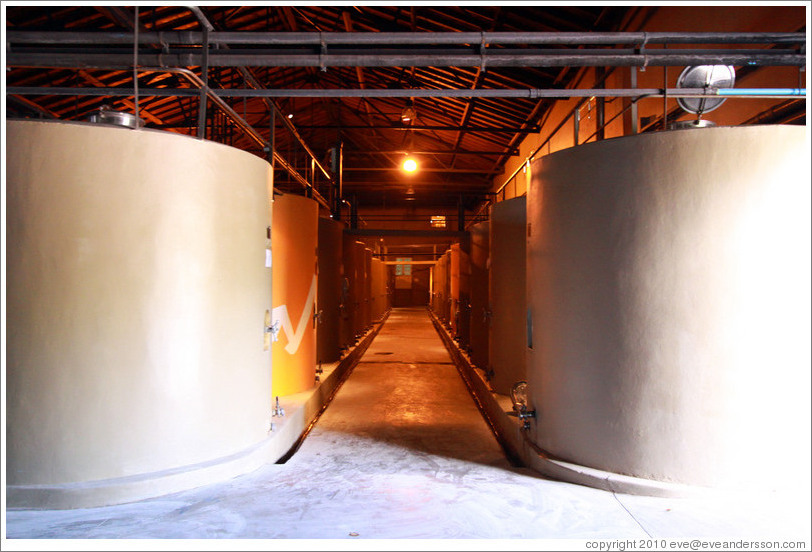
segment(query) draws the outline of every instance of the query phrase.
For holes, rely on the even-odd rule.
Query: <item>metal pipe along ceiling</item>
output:
[[[209,89],[220,97],[283,97],[334,98],[353,97],[376,98],[407,97],[498,98],[558,98],[562,99],[578,97],[659,97],[665,94],[669,97],[709,97],[726,96],[749,97],[804,97],[807,89],[773,88],[749,88],[745,89],[715,88],[668,88],[590,89],[372,89]],[[126,96],[133,96],[134,88],[66,87],[19,87],[11,86],[6,89],[7,94],[29,95]],[[139,88],[141,96],[198,96],[198,92],[192,89],[150,88]],[[156,71],[166,71],[166,68],[151,68]]]
[[[719,50],[713,53],[672,54],[618,54],[611,50],[604,54],[578,53],[574,51],[564,54],[541,53],[535,54],[518,53],[510,54],[441,54],[437,53],[357,54],[330,54],[240,53],[232,51],[208,54],[208,63],[210,67],[390,67],[479,67],[518,67],[655,66],[723,65],[746,66],[805,66],[806,55],[769,50],[759,53],[739,53],[734,50]],[[64,68],[92,68],[116,70],[132,68],[132,54],[80,52],[23,52],[7,51],[7,66]],[[144,53],[139,56],[145,65],[186,67],[201,66],[204,56],[200,53]]]
[[[303,45],[314,46],[343,44],[352,45],[468,45],[495,44],[602,45],[693,44],[805,44],[805,33],[713,32],[216,32],[212,31],[208,38],[210,44],[281,46]],[[7,42],[21,44],[66,44],[83,45],[102,44],[133,44],[135,33],[107,32],[76,32],[22,31],[10,29],[6,32]],[[143,31],[138,38],[140,44],[169,44],[198,45],[202,43],[203,33],[194,31]]]

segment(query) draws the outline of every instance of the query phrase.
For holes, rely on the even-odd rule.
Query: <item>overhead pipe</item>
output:
[[[806,55],[776,50],[760,50],[756,53],[739,53],[734,50],[720,50],[713,53],[678,53],[674,50],[667,54],[643,53],[618,54],[616,50],[606,50],[606,54],[573,53],[453,54],[428,53],[368,54],[295,54],[280,52],[274,55],[266,53],[209,53],[209,66],[226,67],[250,66],[255,67],[451,67],[518,67],[659,66],[722,65],[747,66],[805,66]],[[129,54],[108,53],[33,52],[7,51],[6,65],[51,68],[73,68],[123,70],[131,68],[132,58]],[[203,54],[188,52],[184,53],[145,53],[140,56],[145,64],[157,66],[184,67],[201,66]]]
[[[738,89],[736,88],[728,88],[726,89],[717,89],[717,96],[724,96],[747,97],[762,97],[766,96],[773,97],[798,96],[806,96],[806,89],[779,88],[773,89],[745,88]]]
[[[708,88],[630,88],[544,89],[354,89],[208,89],[219,97],[245,98],[252,97],[287,97],[334,98],[353,97],[376,98],[407,97],[446,98],[510,98],[531,99],[552,98],[557,99],[603,97],[659,97],[667,93],[668,97],[709,98],[721,96],[733,96],[745,98],[784,97],[802,97],[806,95],[806,88]],[[29,95],[128,96],[134,95],[134,88],[108,87],[38,87],[6,86],[6,94]],[[141,88],[139,93],[143,96],[197,96],[199,91],[182,88]],[[172,68],[154,67],[150,71],[173,72]],[[344,125],[340,128],[350,128]]]
[[[497,44],[600,45],[619,44],[623,45],[656,44],[790,44],[806,43],[805,33],[733,32],[235,32],[210,32],[209,42],[213,44],[281,46],[361,45],[366,46],[401,45],[464,45]],[[73,45],[128,44],[133,43],[133,33],[109,32],[76,32],[25,31],[9,29],[6,33],[7,42],[14,44],[69,44]],[[140,44],[164,44],[199,45],[202,41],[202,33],[193,31],[153,31],[139,33]]]

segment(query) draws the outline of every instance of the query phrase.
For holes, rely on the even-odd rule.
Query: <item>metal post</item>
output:
[[[338,204],[339,208],[338,210],[340,215],[340,207],[343,200],[343,154],[343,142],[339,142],[339,169],[337,174],[338,192]]]
[[[632,100],[631,111],[631,128],[632,134],[637,134],[639,131],[638,108],[636,100]],[[637,88],[637,68],[633,66],[631,69],[631,81],[630,83],[632,89]]]
[[[463,197],[464,196],[460,195],[458,201],[458,225],[457,230],[461,232],[465,231],[465,211],[463,201]]]
[[[596,100],[596,112],[597,140],[603,140],[605,137],[605,131],[604,127],[605,123],[605,97],[598,97]],[[596,68],[596,80],[600,83],[599,88],[605,88],[605,77],[604,79],[605,72],[604,68]]]
[[[316,185],[315,164],[315,159],[311,157],[310,169],[311,179],[311,189],[312,191],[316,191]]]
[[[580,105],[575,111],[573,115],[574,127],[574,145],[577,146],[579,145],[580,115]]]
[[[134,21],[134,34],[133,57],[133,76],[134,88],[135,120],[136,128],[139,128],[140,106],[139,101],[138,62],[138,45],[139,23],[139,6],[135,6]]]
[[[208,73],[209,51],[208,30],[204,25],[203,32],[203,58],[201,68],[201,76],[203,84],[200,90],[200,101],[198,123],[198,130],[197,137],[200,139],[205,139],[206,111],[208,95]]]
[[[331,171],[334,176],[332,184],[332,215],[335,220],[341,220],[342,190],[343,168],[343,143],[337,142],[335,146],[330,150],[331,154]]]
[[[667,66],[663,66],[663,130],[667,130],[667,97],[668,75],[668,70]],[[663,46],[667,49],[667,44]]]
[[[276,110],[271,108],[270,113],[270,120],[269,125],[270,129],[268,151],[268,161],[271,165],[273,175],[273,167],[275,151],[275,130]]]
[[[357,197],[354,193],[352,197],[352,202],[350,206],[350,225],[351,229],[357,229],[358,227]]]
[[[337,173],[338,153],[337,146],[329,148],[328,152],[330,157],[330,169],[335,177],[331,182],[328,200],[330,204],[330,209],[331,217],[335,220],[341,216],[336,214],[339,208],[337,189]]]

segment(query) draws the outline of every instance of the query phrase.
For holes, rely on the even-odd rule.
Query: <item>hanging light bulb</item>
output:
[[[417,163],[412,157],[407,157],[404,161],[402,167],[404,171],[411,173],[417,171]]]
[[[401,120],[404,125],[411,125],[416,117],[416,112],[413,105],[413,100],[409,99],[406,105],[401,114]]]

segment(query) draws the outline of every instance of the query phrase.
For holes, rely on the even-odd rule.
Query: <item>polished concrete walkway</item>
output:
[[[809,508],[777,496],[750,496],[745,489],[740,496],[701,500],[652,498],[621,495],[570,484],[546,480],[525,469],[511,467],[470,398],[424,309],[396,309],[297,453],[285,464],[268,466],[233,480],[155,499],[111,507],[64,511],[7,511],[7,536],[14,539],[349,539],[344,543],[322,540],[310,545],[310,549],[365,548],[360,539],[565,539],[734,538],[794,540],[809,538]],[[544,548],[546,540],[525,544],[491,541],[467,542],[464,549]],[[397,541],[387,541],[372,548],[398,548]],[[250,541],[234,541],[228,548],[240,548]],[[105,541],[103,548],[114,549],[117,542]],[[212,550],[212,540],[199,547]]]

